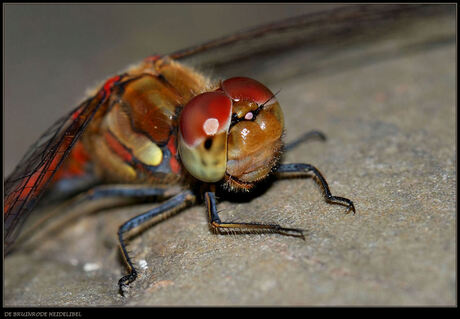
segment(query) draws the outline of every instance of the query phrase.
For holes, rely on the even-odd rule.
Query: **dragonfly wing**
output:
[[[425,5],[404,5],[349,5],[338,7],[332,9],[308,14],[261,26],[221,38],[170,54],[172,58],[189,62],[202,70],[215,73],[223,73],[227,76],[234,76],[238,75],[253,76],[257,74],[258,80],[265,81],[263,74],[268,60],[277,61],[273,58],[281,55],[292,56],[292,52],[296,50],[309,51],[312,59],[307,59],[307,65],[309,61],[316,61],[317,56],[322,57],[326,51],[329,58],[337,48],[370,41],[414,20],[445,12],[450,10],[447,6]],[[298,64],[294,68],[300,71]],[[320,52],[315,55],[315,50]]]
[[[105,99],[103,94],[99,94],[92,98],[88,99],[70,113],[56,121],[29,149],[23,158],[5,181],[4,185],[5,189],[4,196],[4,235],[5,253],[10,249],[19,232],[20,227],[28,216],[31,211],[37,203],[55,173],[71,150],[74,145],[98,110]]]

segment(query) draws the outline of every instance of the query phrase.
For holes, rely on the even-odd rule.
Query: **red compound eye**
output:
[[[264,103],[273,98],[273,93],[269,89],[259,82],[255,80],[249,78],[243,77],[236,77],[225,80],[222,84],[222,88],[226,94],[234,100],[243,100],[255,102],[259,105]]]
[[[205,139],[216,134],[227,130],[230,124],[232,112],[232,101],[222,92],[216,91],[218,92],[210,92],[201,94],[192,99],[183,109],[181,113],[179,126],[183,139],[189,146],[193,146]]]

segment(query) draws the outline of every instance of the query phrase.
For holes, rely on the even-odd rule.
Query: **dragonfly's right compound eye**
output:
[[[197,96],[184,106],[180,116],[179,125],[179,151],[182,162],[188,172],[198,179],[205,182],[217,182],[225,176],[227,157],[227,136],[232,114],[232,103],[230,98],[221,91],[202,93]]]

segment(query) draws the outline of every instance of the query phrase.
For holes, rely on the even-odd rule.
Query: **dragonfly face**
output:
[[[179,127],[179,150],[183,164],[194,177],[205,182],[216,182],[225,178],[225,186],[231,190],[249,190],[258,181],[266,177],[278,161],[282,145],[281,138],[283,131],[283,115],[280,107],[273,93],[262,84],[253,79],[241,77],[236,77],[224,81],[216,91],[200,94],[189,102],[182,110]]]

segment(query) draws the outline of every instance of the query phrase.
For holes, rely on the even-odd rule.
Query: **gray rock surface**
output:
[[[455,16],[425,20],[414,27],[404,28],[375,43],[335,53],[331,60],[323,59],[317,68],[283,79],[282,83],[268,83],[272,89],[283,88],[278,97],[285,111],[286,140],[290,141],[308,130],[318,129],[328,134],[327,142],[311,141],[285,154],[285,162],[306,162],[317,166],[327,178],[333,194],[350,198],[355,202],[357,214],[345,214],[344,207],[325,203],[319,186],[311,179],[287,179],[276,181],[265,192],[247,202],[222,201],[219,205],[222,220],[268,222],[307,230],[305,240],[273,234],[217,236],[209,231],[204,207],[196,206],[162,222],[133,239],[130,245],[140,272],[139,279],[132,284],[125,299],[118,294],[117,281],[126,272],[118,251],[116,233],[120,223],[156,204],[147,204],[107,210],[86,216],[46,233],[5,259],[4,305],[96,306],[101,305],[376,305],[456,305],[456,186],[457,182],[456,117],[456,69]],[[276,67],[289,74],[288,62],[282,60]],[[362,52],[370,53],[367,60],[361,60]],[[403,50],[422,43],[418,50]],[[430,39],[449,39],[433,44]]]

